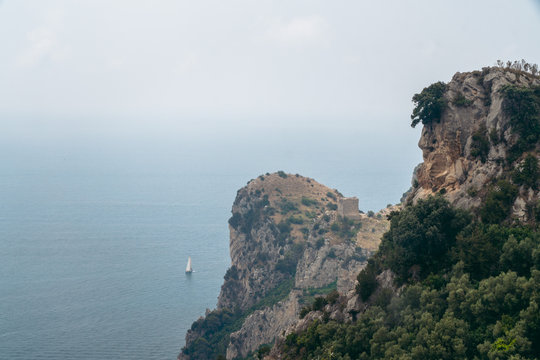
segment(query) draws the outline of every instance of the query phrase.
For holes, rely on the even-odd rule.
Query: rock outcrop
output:
[[[504,93],[500,90],[509,85],[528,88],[540,85],[540,78],[528,74],[495,67],[473,72],[455,74],[448,86],[444,95],[447,105],[439,122],[434,122],[424,125],[418,146],[422,149],[424,161],[415,171],[412,190],[407,199],[414,202],[418,199],[439,192],[443,193],[452,204],[462,208],[473,208],[479,205],[487,187],[496,179],[500,177],[513,164],[508,164],[508,151],[517,142],[518,138],[504,109]],[[524,213],[517,210],[538,196],[522,190],[516,200],[516,215],[523,217]],[[483,142],[483,151],[474,143]]]
[[[309,178],[280,172],[260,176],[238,191],[232,210],[233,215],[230,220],[230,245],[231,267],[227,272],[218,300],[217,308],[196,322],[186,336],[186,346],[180,355],[179,359],[205,359],[220,353],[228,359],[244,358],[264,344],[272,343],[283,331],[297,322],[301,308],[310,302],[317,293],[323,294],[333,289],[346,292],[353,288],[357,275],[378,245],[372,238],[380,237],[389,225],[382,213],[371,217],[360,213],[356,220],[340,218],[337,214],[337,202],[343,195]],[[207,321],[220,321],[219,326],[230,330],[215,336],[215,325],[207,325]],[[363,241],[370,244],[367,249],[357,245]],[[217,350],[211,346],[219,347],[226,343],[226,348]]]
[[[372,253],[377,250],[382,235],[390,227],[386,217],[392,211],[399,211],[400,207],[390,207],[377,214],[355,214],[349,218],[338,217],[338,201],[343,198],[340,193],[305,177],[279,172],[258,177],[239,190],[232,209],[233,215],[230,221],[230,251],[232,266],[227,272],[218,300],[217,309],[196,321],[186,336],[186,345],[178,359],[212,359],[225,354],[227,359],[245,358],[257,351],[262,344],[283,343],[287,334],[304,330],[316,319],[324,321],[332,319],[342,322],[352,321],[370,305],[360,300],[355,290],[356,277]],[[491,192],[496,191],[503,180],[512,188],[511,209],[503,213],[502,221],[512,209],[513,216],[526,221],[533,203],[537,204],[539,198],[537,177],[526,185],[515,180],[515,168],[519,169],[528,157],[537,165],[539,138],[515,151],[521,140],[515,121],[508,112],[504,89],[511,85],[516,89],[535,89],[534,96],[540,98],[540,79],[530,74],[498,68],[486,68],[481,71],[456,74],[447,86],[443,95],[446,105],[439,120],[425,123],[419,145],[423,152],[424,162],[415,168],[412,189],[403,196],[408,204],[436,193],[443,194],[454,206],[475,210]],[[377,275],[378,289],[381,295],[401,293],[394,285],[394,274],[388,270]],[[329,294],[330,299],[323,308],[310,305],[315,295]],[[280,359],[279,346],[274,346],[267,358]],[[537,219],[540,209],[537,205],[536,213]]]

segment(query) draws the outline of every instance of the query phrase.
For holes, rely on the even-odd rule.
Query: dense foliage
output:
[[[439,121],[445,108],[447,107],[447,102],[443,95],[446,92],[447,86],[444,82],[437,82],[422,90],[422,92],[413,96],[412,100],[415,106],[411,116],[412,121],[411,126],[414,127],[420,122],[425,125],[430,123]]]
[[[479,129],[472,134],[471,153],[472,157],[479,157],[482,162],[486,162],[490,149],[490,144],[487,130],[484,124],[481,125]]]
[[[375,277],[385,269],[391,269],[405,286],[398,297],[383,289],[374,289],[368,296],[362,295],[371,305],[350,324],[330,320],[314,321],[304,332],[290,334],[281,347],[286,359],[529,359],[540,358],[540,235],[535,227],[491,225],[473,221],[468,213],[452,208],[442,197],[432,197],[393,215],[390,230],[383,238],[379,252],[370,260],[370,264],[359,276],[361,292],[364,284],[377,288]]]
[[[540,139],[540,86],[530,87],[505,86],[500,90],[504,98],[503,105],[503,109],[510,118],[510,123],[514,132],[518,135],[517,143],[511,147],[509,151],[508,162],[511,163],[525,152],[535,147]]]
[[[470,223],[471,217],[462,210],[455,210],[441,195],[418,201],[417,205],[411,206],[392,216],[390,229],[383,237],[379,250],[379,254],[373,258],[372,262],[378,262],[377,268],[388,268],[396,274],[399,283],[403,283],[410,279],[419,280],[440,268],[449,266],[448,252],[454,245],[457,234]]]

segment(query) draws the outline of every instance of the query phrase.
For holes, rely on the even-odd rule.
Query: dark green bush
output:
[[[300,225],[304,223],[304,221],[302,217],[300,216],[290,216],[287,220],[288,223],[291,224],[295,224]]]
[[[536,156],[530,153],[519,166],[514,170],[512,178],[515,183],[520,185],[524,185],[535,190],[537,189],[538,185],[538,175],[539,177],[538,168],[538,160]]]
[[[464,211],[454,209],[441,195],[421,200],[414,206],[410,206],[392,216],[390,230],[383,236],[379,251],[385,254],[385,258],[381,260],[384,266],[395,272],[399,282],[404,282],[410,279],[419,280],[442,267],[449,266],[450,262],[448,255],[449,250],[454,246],[456,235],[471,221],[471,217]]]
[[[320,296],[316,296],[314,301],[312,305],[312,310],[315,311],[320,311],[324,309],[324,308],[328,303],[328,302],[325,298],[325,297]]]
[[[302,319],[311,311],[311,307],[309,306],[305,306],[303,307],[302,308],[300,312],[299,317],[301,319]]]
[[[500,180],[493,186],[492,186],[487,195],[483,205],[480,210],[480,215],[484,223],[493,224],[498,224],[505,220],[510,214],[511,209],[518,192],[518,190],[516,186],[505,180]]]
[[[327,203],[326,206],[328,209],[333,211],[337,210],[337,205],[333,203]]]
[[[356,287],[356,291],[361,297],[362,301],[367,301],[373,292],[377,289],[378,285],[376,278],[378,270],[376,266],[375,261],[370,260],[365,268],[361,271],[357,277],[358,283]]]
[[[448,86],[443,82],[437,82],[422,90],[422,92],[413,96],[412,100],[415,106],[411,118],[412,122],[410,126],[415,127],[420,122],[425,125],[435,122],[439,122],[443,113],[447,106],[447,102],[444,95]]]
[[[318,204],[318,201],[313,199],[308,198],[303,196],[301,199],[301,203],[306,206],[314,206]]]
[[[473,104],[473,102],[472,100],[468,100],[461,92],[458,92],[452,101],[453,104],[459,107],[467,107]]]
[[[513,86],[508,85],[504,87],[500,90],[504,97],[503,104],[503,109],[505,113],[510,119],[510,123],[514,132],[519,135],[518,142],[509,149],[508,160],[510,164],[521,156],[525,151],[531,150],[540,140],[540,86],[530,88]]]
[[[278,204],[279,208],[281,209],[281,213],[285,215],[286,214],[290,212],[296,211],[299,209],[298,208],[297,204],[287,199],[282,199]]]
[[[482,124],[479,129],[472,134],[472,139],[471,148],[470,152],[473,157],[479,157],[483,163],[486,161],[490,150],[490,143],[487,134],[487,130],[484,124]]]
[[[326,300],[328,304],[332,304],[336,303],[339,298],[340,295],[338,291],[336,290],[332,290],[331,292],[327,294],[326,299]]]
[[[278,175],[283,178],[287,178],[287,174],[285,172],[280,170],[280,171],[277,172]]]

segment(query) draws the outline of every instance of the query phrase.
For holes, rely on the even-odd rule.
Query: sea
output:
[[[280,170],[310,177],[349,196],[358,196],[361,210],[376,210],[397,202],[410,185],[412,170],[421,159],[421,152],[416,146],[417,134],[392,130],[383,135],[373,131],[329,129],[290,129],[282,130],[260,129],[239,133],[183,134],[116,136],[70,134],[6,140],[0,147],[0,359],[175,359],[185,342],[185,334],[195,320],[215,306],[225,272],[230,264],[228,220],[237,190],[257,175]],[[186,276],[185,269],[188,257],[192,258],[194,272]]]

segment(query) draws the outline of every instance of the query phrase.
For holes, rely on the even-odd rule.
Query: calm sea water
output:
[[[144,149],[109,147],[97,152],[80,145],[47,146],[40,151],[26,148],[2,157],[4,165],[0,176],[0,359],[174,359],[183,345],[186,330],[206,309],[215,307],[223,276],[229,264],[227,219],[237,190],[251,178],[267,171],[284,170],[310,176],[351,196],[359,196],[361,209],[378,209],[390,202],[395,203],[408,187],[412,169],[419,159],[418,151],[401,152],[384,148],[367,153],[362,144],[344,146],[342,142],[329,143],[326,134],[310,135],[294,142],[279,136],[245,142],[236,141],[210,142],[205,146],[171,145],[167,148],[142,145]],[[188,277],[184,272],[188,256],[192,257],[195,273]],[[267,150],[271,143],[274,149],[270,154]]]

